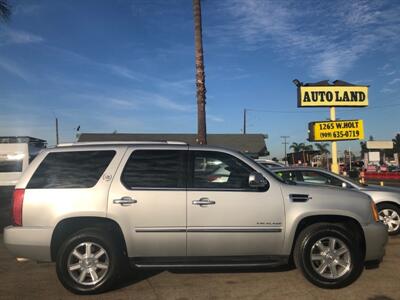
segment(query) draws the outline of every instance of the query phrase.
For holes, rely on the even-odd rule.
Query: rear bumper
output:
[[[19,227],[9,226],[4,229],[4,243],[7,249],[16,257],[26,258],[38,261],[51,261],[51,253],[50,248],[53,228],[43,227]]]
[[[388,234],[387,229],[385,225],[381,223],[373,223],[367,225],[363,227],[365,239],[366,247],[366,251],[365,260],[366,262],[375,261],[381,261],[385,253],[385,247],[388,241]]]

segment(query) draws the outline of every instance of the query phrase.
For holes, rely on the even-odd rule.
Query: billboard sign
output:
[[[355,140],[364,139],[363,120],[341,120],[339,121],[321,121],[313,122],[309,123],[309,141],[332,141]]]
[[[367,141],[366,145],[367,149],[393,149],[394,143],[393,145],[393,141]]]
[[[368,106],[368,86],[357,86],[353,85],[347,86],[338,86],[334,85],[320,86],[317,85],[313,86],[298,86],[298,107],[364,107]]]

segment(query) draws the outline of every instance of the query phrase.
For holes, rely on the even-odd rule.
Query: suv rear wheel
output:
[[[56,262],[56,267],[58,278],[64,286],[71,291],[78,294],[91,294],[103,292],[111,288],[118,275],[118,267],[123,256],[122,251],[115,245],[118,245],[108,233],[95,228],[80,231],[68,238],[61,246],[58,252]]]
[[[357,238],[350,233],[345,227],[339,224],[327,223],[322,223],[309,226],[302,231],[297,239],[294,251],[294,261],[297,268],[299,268],[306,278],[312,283],[323,288],[342,288],[354,282],[361,274],[364,266],[363,255]]]

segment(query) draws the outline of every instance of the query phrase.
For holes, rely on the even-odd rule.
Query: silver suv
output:
[[[359,192],[326,187],[304,186],[287,183],[242,154],[227,149],[205,146],[191,146],[177,142],[148,143],[81,143],[44,150],[32,163],[17,184],[13,201],[14,226],[5,228],[4,238],[7,248],[16,256],[42,261],[55,261],[58,278],[67,289],[80,294],[98,293],[109,289],[119,278],[122,268],[129,263],[137,268],[270,266],[294,262],[308,280],[322,288],[338,288],[348,285],[358,278],[366,264],[377,265],[382,259],[387,238],[386,227],[380,222],[375,205],[368,195]]]

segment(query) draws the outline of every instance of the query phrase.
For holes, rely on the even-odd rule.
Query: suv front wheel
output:
[[[297,239],[294,251],[294,261],[296,265],[310,282],[322,288],[342,288],[354,282],[361,275],[364,265],[363,254],[357,238],[350,233],[345,227],[339,224],[329,223],[320,223],[309,226],[302,231]]]
[[[57,254],[56,267],[57,274],[59,279],[64,286],[71,291],[78,294],[91,294],[103,292],[111,288],[117,276],[118,268],[122,254],[116,246],[117,244],[110,235],[98,229],[95,228],[82,230],[71,236],[62,244]]]

